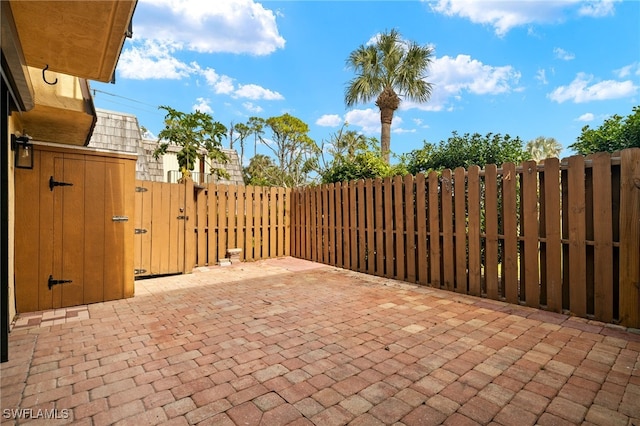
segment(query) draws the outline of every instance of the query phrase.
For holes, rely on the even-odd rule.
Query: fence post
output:
[[[640,148],[621,150],[620,206],[620,263],[619,267],[620,275],[620,321],[622,325],[629,327],[640,328],[640,261],[640,203]]]

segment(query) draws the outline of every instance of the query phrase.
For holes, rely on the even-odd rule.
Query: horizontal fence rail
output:
[[[548,159],[541,164],[530,161],[519,164],[488,165],[482,170],[476,166],[417,175],[297,188],[291,191],[291,255],[348,269],[492,299],[635,327],[640,327],[640,149],[628,149],[614,155],[600,153],[586,157],[574,156],[564,160]]]

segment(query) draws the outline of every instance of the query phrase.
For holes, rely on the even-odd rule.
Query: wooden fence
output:
[[[209,184],[203,187],[196,186],[194,192],[194,204],[195,220],[188,222],[187,234],[195,232],[195,255],[190,262],[195,266],[202,266],[215,264],[226,256],[227,248],[241,248],[240,259],[246,261],[285,256],[290,255],[290,214],[289,189],[264,187]]]
[[[291,196],[291,255],[348,269],[517,304],[521,304],[640,328],[640,149],[629,149],[611,156],[605,153],[586,157],[574,156],[562,161],[550,159],[539,165],[532,161],[520,164],[489,165],[482,169],[475,167],[408,176],[293,189]]]

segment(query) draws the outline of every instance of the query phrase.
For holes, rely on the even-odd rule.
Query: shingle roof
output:
[[[157,146],[157,140],[142,138],[138,121],[135,115],[119,112],[97,109],[97,120],[89,146],[91,147],[113,151],[132,153],[138,155],[138,160],[136,164],[136,178],[141,180],[160,181],[165,181],[166,172],[163,168],[162,160],[155,160],[152,155]],[[217,179],[212,176],[211,181],[222,183],[243,185],[242,169],[238,154],[234,149],[221,149],[230,158],[227,164],[213,163],[213,167],[226,169],[230,179]],[[170,147],[169,152],[177,152],[177,147]]]

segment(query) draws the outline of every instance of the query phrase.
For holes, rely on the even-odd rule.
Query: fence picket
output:
[[[497,177],[497,169],[496,165],[487,165],[485,168],[485,193],[484,197],[485,215],[485,267],[484,271],[485,281],[485,289],[487,297],[494,300],[498,300],[500,295],[498,284],[498,204]]]
[[[568,179],[568,198],[569,264],[569,279],[571,283],[569,298],[569,309],[575,315],[584,317],[587,312],[586,267],[586,236],[585,189],[585,160],[583,156],[576,155],[569,158]]]
[[[430,279],[430,286],[439,288],[441,285],[441,265],[440,236],[440,212],[439,193],[440,191],[438,174],[433,171],[428,174],[428,204],[429,238],[430,270],[431,274]]]
[[[368,274],[375,275],[376,258],[375,251],[375,233],[374,214],[375,216],[374,207],[374,184],[373,180],[369,179],[365,182],[366,210],[366,271]]]
[[[349,248],[350,262],[350,266],[351,270],[358,271],[358,228],[357,224],[358,214],[358,208],[356,194],[356,181],[351,181],[348,186],[349,188],[349,204],[350,220],[349,224],[350,242]]]
[[[350,206],[349,191],[349,187],[348,183],[343,183],[342,188],[342,205],[343,219],[342,223],[343,227],[342,231],[343,233],[343,240],[342,238],[343,246],[343,260],[344,268],[349,269],[351,268],[350,235],[350,215],[351,211]]]
[[[515,304],[518,303],[519,297],[518,268],[517,201],[517,180],[516,167],[514,163],[505,163],[502,167],[502,205],[503,233],[502,270],[502,284],[504,296],[507,302]]]
[[[416,177],[416,217],[417,239],[417,267],[418,265],[417,282],[425,286],[429,282],[428,267],[429,257],[427,249],[427,215],[426,192],[426,181],[423,173],[419,173]]]
[[[544,282],[546,289],[546,304],[548,309],[554,312],[562,312],[562,256],[560,202],[560,166],[558,158],[550,158],[545,160],[541,181],[541,204],[542,208],[540,212],[541,218],[544,213],[544,244],[541,244],[541,262],[544,262]]]
[[[366,216],[365,183],[362,179],[356,182],[356,194],[358,211],[357,222],[358,246],[358,266],[357,270],[361,272],[367,272],[367,231]]]
[[[406,175],[403,180],[404,188],[404,195],[405,211],[403,215],[405,217],[406,227],[405,237],[406,269],[406,277],[407,281],[414,283],[416,282],[416,246],[415,223],[416,214],[414,200],[415,195],[414,180],[413,175]]]
[[[540,293],[539,266],[538,262],[539,250],[538,244],[539,240],[538,217],[538,204],[537,199],[538,193],[536,165],[535,161],[522,162],[521,187],[521,207],[522,241],[521,264],[521,288],[524,287],[524,294],[526,305],[532,307],[538,308],[540,305]]]
[[[455,290],[460,293],[467,293],[467,250],[466,227],[466,180],[464,168],[460,167],[455,169],[454,174],[454,209],[455,265]]]
[[[613,227],[605,225],[613,223],[611,204],[612,200],[611,187],[611,176],[610,155],[606,153],[600,153],[592,155],[592,178],[594,199],[596,195],[599,201],[594,203],[593,218],[594,227],[593,231],[594,235],[594,314],[596,319],[608,323],[613,320],[613,296],[614,292],[613,277]]]
[[[620,154],[621,161],[620,170],[620,236],[620,304],[620,320],[623,325],[631,327],[640,328],[640,261],[640,243],[640,185],[640,149],[625,149]]]
[[[393,179],[393,198],[395,231],[394,234],[395,249],[394,253],[395,263],[395,279],[404,280],[406,276],[406,250],[404,230],[404,222],[405,216],[404,212],[403,191],[403,180],[401,176],[395,176]]]
[[[480,218],[480,189],[479,166],[471,166],[468,171],[468,237],[469,251],[468,255],[469,259],[469,272],[468,276],[469,282],[469,294],[476,296],[480,296],[481,292],[481,263]]]
[[[395,273],[394,262],[395,262],[394,255],[394,241],[393,237],[394,231],[393,199],[392,192],[393,194],[392,182],[391,178],[384,178],[384,197],[385,219],[384,223],[383,223],[385,239],[385,277],[393,278]]]
[[[382,179],[378,178],[374,180],[375,206],[375,217],[376,239],[375,248],[376,270],[376,275],[380,276],[384,275],[384,229],[385,225],[384,214],[383,186]]]
[[[450,169],[444,169],[441,174],[441,183],[440,187],[441,203],[442,242],[442,267],[443,287],[450,291],[454,290],[455,278],[455,252],[453,230],[453,187],[452,174]]]

